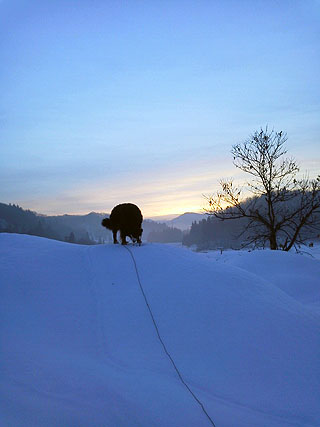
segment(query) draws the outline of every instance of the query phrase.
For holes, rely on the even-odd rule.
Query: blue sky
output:
[[[147,216],[151,216],[199,210],[206,204],[201,194],[211,193],[217,188],[219,178],[233,176],[239,180],[243,178],[233,166],[230,151],[232,145],[246,139],[254,130],[266,125],[288,132],[288,152],[299,160],[302,171],[309,170],[312,177],[320,172],[320,89],[320,0],[286,1],[228,1],[178,1],[38,0],[1,0],[0,5],[0,160],[0,202],[19,204],[23,207],[50,214],[104,212],[121,202],[136,202]]]

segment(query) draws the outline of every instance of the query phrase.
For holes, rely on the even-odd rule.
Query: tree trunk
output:
[[[276,236],[276,234],[273,230],[272,232],[271,230],[269,238],[270,245],[270,249],[273,250],[277,250],[278,248]]]

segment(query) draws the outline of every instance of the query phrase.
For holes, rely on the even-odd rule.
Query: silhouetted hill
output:
[[[74,243],[87,244],[94,244],[95,242],[89,234],[84,222],[78,222],[73,218],[68,217],[75,217],[66,215],[59,217],[52,217],[39,214],[29,210],[25,210],[19,206],[14,204],[6,204],[0,203],[0,232],[6,232],[32,235]]]
[[[73,243],[88,244],[112,243],[112,233],[101,226],[101,222],[104,217],[109,216],[109,214],[92,212],[85,215],[66,215],[49,216],[26,210],[17,205],[0,203],[0,232],[5,232],[34,235]],[[149,219],[145,219],[142,226],[144,231],[142,237],[144,241],[157,242],[181,242],[182,238],[182,234],[180,230],[174,229],[166,224],[153,221]]]
[[[171,227],[177,228],[181,230],[185,230],[190,229],[192,223],[196,221],[200,221],[206,218],[208,216],[205,214],[195,213],[191,212],[187,212],[171,220],[167,221],[166,222],[167,225]]]
[[[247,245],[251,239],[252,231],[245,230],[248,223],[248,218],[221,220],[212,215],[207,215],[200,221],[194,221],[188,233],[184,233],[183,244],[187,246],[195,245],[199,250],[206,249],[229,248],[238,249]],[[302,230],[301,235],[303,239],[309,239],[318,240],[320,236],[320,229],[319,224],[320,220],[318,212],[314,214],[315,222],[314,227],[307,228]],[[256,205],[265,216],[266,207],[265,196],[257,198],[249,198],[243,201],[242,205],[244,209],[254,200]],[[286,207],[291,209],[299,206],[300,198],[298,197],[286,202]]]

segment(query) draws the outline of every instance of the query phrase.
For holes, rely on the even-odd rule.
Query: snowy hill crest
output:
[[[183,387],[160,345],[138,285],[133,262],[126,250],[119,245],[80,246],[29,236],[0,234],[1,265],[0,276],[2,287],[2,335],[1,422],[5,425],[56,426],[60,425],[95,426],[207,426],[209,422]],[[131,247],[145,292],[166,345],[187,382],[200,398],[217,426],[316,426],[319,419],[319,334],[320,318],[318,309],[319,297],[317,277],[320,272],[320,262],[296,255],[265,252],[237,254],[218,260],[168,245],[149,244],[139,248]],[[284,279],[290,272],[286,269],[292,262],[309,271],[301,285],[291,277],[292,287]],[[271,275],[266,274],[279,256],[283,257]]]

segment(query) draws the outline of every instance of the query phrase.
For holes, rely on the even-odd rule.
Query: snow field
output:
[[[129,253],[119,245],[80,246],[35,237],[0,233],[1,327],[1,406],[0,424],[4,426],[193,426],[198,427],[210,425],[203,412],[181,383],[160,344],[139,287],[133,263]],[[187,383],[202,402],[217,426],[318,426],[320,418],[320,318],[318,309],[320,282],[320,261],[293,254],[266,251],[246,253],[229,252],[222,255],[200,254],[169,245],[148,244],[140,247],[130,247],[137,264],[140,278],[164,342]]]

